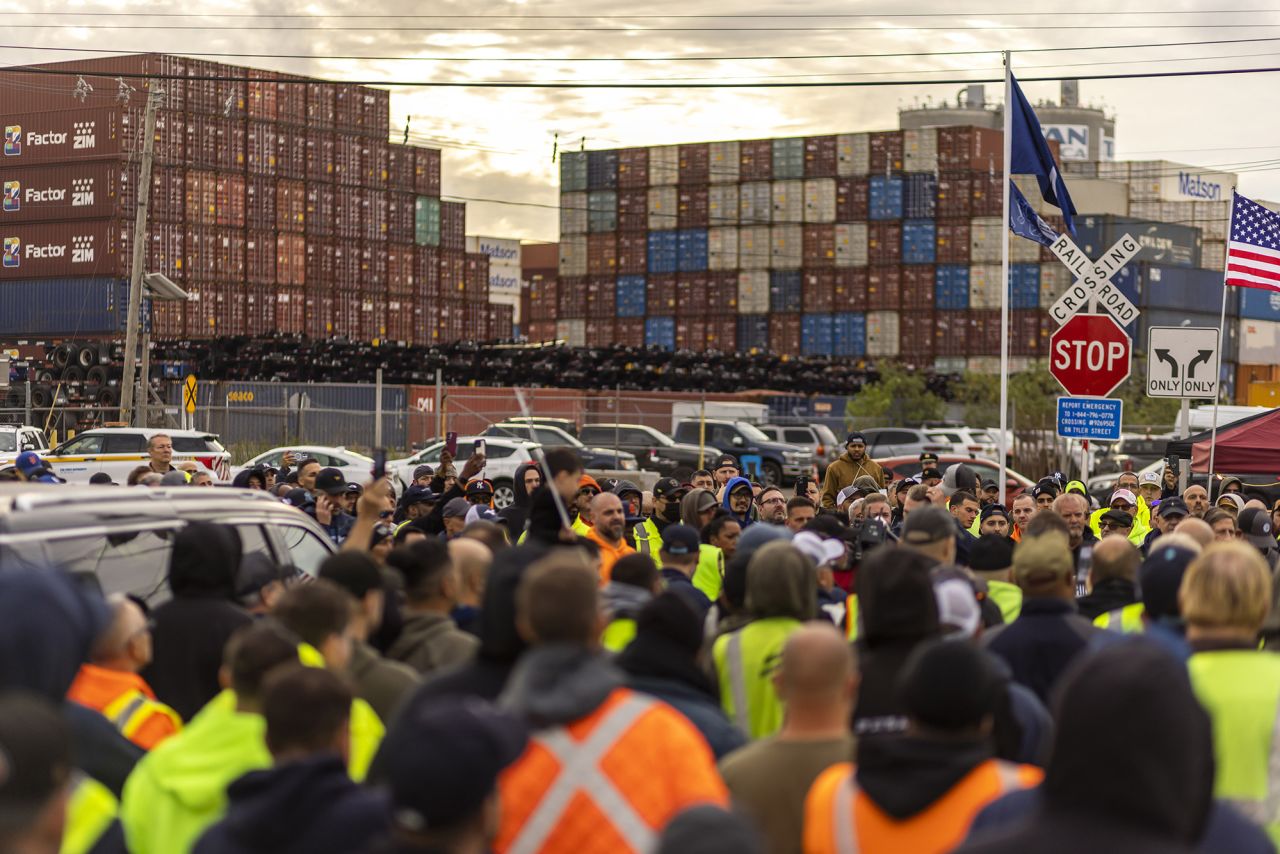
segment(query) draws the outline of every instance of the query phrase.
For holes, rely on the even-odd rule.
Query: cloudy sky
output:
[[[411,140],[444,149],[444,195],[522,204],[468,203],[468,233],[554,240],[558,189],[552,148],[598,148],[897,128],[898,107],[955,97],[960,85],[922,85],[929,78],[999,78],[999,54],[967,52],[1015,50],[1015,71],[1024,77],[1105,75],[1280,66],[1280,11],[1251,0],[1215,5],[1114,0],[1070,6],[1036,0],[964,3],[974,11],[957,14],[958,4],[924,0],[910,5],[885,2],[742,4],[721,0],[643,5],[606,0],[565,3],[442,0],[420,4],[382,0],[321,0],[299,4],[210,0],[197,7],[159,2],[81,3],[38,4],[0,1],[7,14],[3,64],[74,60],[66,48],[260,55],[225,62],[340,79],[394,83],[565,82],[762,82],[911,81],[885,87],[576,89],[391,86],[393,136],[399,138],[408,117]],[[1168,79],[1082,80],[1081,101],[1103,105],[1117,117],[1117,155],[1123,159],[1168,159],[1240,172],[1242,193],[1280,199],[1280,112],[1276,111],[1277,73]],[[1031,100],[1057,97],[1057,83],[1027,83]],[[792,57],[837,54],[836,59],[731,59],[727,57]],[[1046,50],[1122,45],[1119,49]],[[999,85],[988,85],[988,98],[1000,97]]]

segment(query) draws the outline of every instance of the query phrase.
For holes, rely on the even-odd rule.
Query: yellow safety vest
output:
[[[662,537],[655,522],[651,518],[647,518],[640,524],[635,526],[634,533],[635,548],[638,553],[649,555],[656,565],[660,565],[658,554],[662,546]]]
[[[1142,602],[1138,602],[1108,612],[1100,615],[1093,620],[1094,625],[1101,628],[1126,634],[1144,633],[1146,628],[1145,618],[1145,608]]]
[[[713,603],[718,600],[723,586],[724,566],[723,552],[720,548],[701,543],[698,563],[691,581],[694,587],[701,591]]]
[[[103,708],[102,713],[117,729],[125,738],[131,740],[152,714],[161,714],[171,719],[177,731],[182,729],[182,718],[172,709],[166,705],[150,698],[142,692],[135,689],[122,694]]]
[[[765,738],[778,732],[783,722],[783,705],[777,695],[772,678],[788,636],[803,625],[799,620],[786,617],[757,619],[736,631],[720,636],[714,643],[713,652],[720,690],[722,707],[733,722],[753,739]]]
[[[603,632],[601,639],[602,646],[607,650],[614,653],[622,652],[635,638],[637,631],[636,621],[632,618],[623,617],[612,620]]]
[[[96,845],[118,815],[119,807],[117,799],[109,789],[92,778],[85,776],[78,781],[66,808],[66,816],[59,854],[88,854]]]

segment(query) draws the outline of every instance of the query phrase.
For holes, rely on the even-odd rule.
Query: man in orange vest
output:
[[[600,576],[602,584],[609,581],[614,564],[622,557],[636,553],[634,548],[626,541],[626,518],[622,503],[617,494],[602,492],[592,499],[590,507],[592,527],[586,536],[600,548]]]
[[[984,806],[1009,791],[1037,784],[1043,775],[1038,768],[1008,764],[993,758],[991,731],[1000,682],[988,658],[970,644],[945,640],[918,648],[904,670],[902,693],[910,722],[903,738],[863,740],[858,747],[858,766],[843,762],[824,771],[811,788],[805,805],[804,854],[944,854],[962,842],[974,817]]]
[[[68,699],[102,713],[128,740],[147,750],[181,730],[182,720],[173,709],[157,701],[151,688],[139,673],[152,659],[152,640],[147,619],[138,605],[120,594],[109,599],[113,614],[112,622],[95,643],[90,661],[82,665],[68,693]]]
[[[604,626],[599,607],[597,575],[570,549],[530,566],[516,594],[517,630],[532,645],[518,661],[498,705],[520,716],[533,731],[525,753],[502,774],[499,783],[501,822],[493,848],[499,854],[550,854],[554,852],[649,852],[655,849],[661,829],[679,812],[701,802],[727,806],[728,794],[706,741],[686,718],[665,703],[623,687],[624,676],[599,652],[599,637]]]

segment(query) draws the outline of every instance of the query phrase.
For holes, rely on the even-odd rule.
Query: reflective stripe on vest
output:
[[[582,742],[575,741],[564,728],[555,728],[536,735],[532,738],[556,757],[562,766],[554,781],[509,847],[508,854],[537,854],[555,829],[574,797],[580,794],[594,804],[634,852],[646,852],[655,847],[657,838],[655,833],[599,766],[616,744],[654,703],[633,693],[608,712]]]
[[[1094,619],[1094,625],[1101,628],[1126,634],[1133,634],[1144,633],[1146,629],[1144,618],[1145,610],[1143,603],[1138,602],[1105,613]]]
[[[742,631],[735,631],[729,635],[726,642],[725,657],[733,702],[732,716],[734,721],[743,732],[750,732],[750,726],[742,649]]]
[[[858,854],[859,848],[854,819],[854,802],[858,792],[855,776],[855,771],[852,767],[836,787],[832,801],[832,815],[835,845],[837,854]],[[995,761],[999,785],[999,792],[994,800],[1022,787],[1018,775],[1018,766],[1002,761]]]

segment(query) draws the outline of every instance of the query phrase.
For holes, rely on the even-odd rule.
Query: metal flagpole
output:
[[[1009,335],[1009,272],[1010,233],[1009,228],[1012,134],[1012,87],[1011,52],[1005,51],[1003,55],[1005,71],[1003,146],[1003,174],[1002,265],[1000,306],[1001,310],[1000,418],[1000,430],[998,439],[999,467],[999,502],[1003,505],[1006,500],[1008,439],[1007,435],[1008,413]]]
[[[1214,482],[1214,469],[1216,449],[1216,440],[1221,392],[1220,387],[1214,401],[1212,423],[1207,492],[1211,504],[1213,500]],[[1227,297],[1227,279],[1230,251],[1224,253],[1223,288],[1220,319],[1218,350],[1221,354],[1225,330],[1225,316]],[[1236,207],[1236,191],[1233,186],[1231,215],[1229,219],[1227,236],[1229,242],[1232,234]],[[1222,379],[1220,374],[1215,379],[1219,385]],[[1219,372],[1221,372],[1221,359],[1219,359]]]

